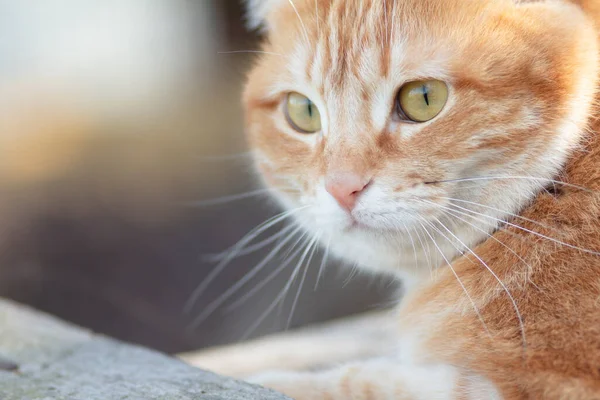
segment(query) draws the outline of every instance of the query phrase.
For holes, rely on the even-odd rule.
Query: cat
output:
[[[334,255],[373,273],[392,273],[403,280],[407,291],[396,312],[396,350],[382,357],[347,363],[316,372],[270,371],[249,380],[280,391],[295,399],[600,399],[600,142],[597,135],[598,31],[600,1],[429,0],[249,0],[248,4],[249,26],[264,31],[263,53],[250,73],[244,97],[248,141],[253,151],[256,169],[281,206],[291,214],[295,223]]]

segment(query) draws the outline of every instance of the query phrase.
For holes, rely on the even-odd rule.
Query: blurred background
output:
[[[262,195],[210,205],[203,201],[244,193],[259,188],[252,174],[243,134],[243,117],[239,99],[246,73],[254,54],[222,52],[256,49],[257,38],[244,29],[241,0],[0,0],[0,296],[14,299],[110,336],[173,353],[233,342],[291,327],[322,321],[384,305],[393,289],[388,281],[368,278],[330,262],[316,290],[315,285],[322,254],[316,254],[292,316],[291,309],[299,286],[297,281],[281,305],[266,313],[289,278],[295,262],[252,297],[243,297],[284,261],[285,251],[266,265],[264,271],[206,319],[196,320],[207,308],[267,255],[276,244],[232,261],[195,301],[192,308],[184,312],[186,302],[215,266],[206,256],[227,250],[254,227],[279,211]],[[242,305],[232,309],[227,306],[242,298]],[[280,224],[258,241],[278,232]]]

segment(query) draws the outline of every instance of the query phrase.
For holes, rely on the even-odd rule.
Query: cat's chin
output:
[[[358,221],[353,221],[342,228],[333,230],[330,235],[324,235],[323,245],[328,246],[331,253],[346,264],[356,266],[367,272],[388,274],[405,280],[408,272],[413,276],[421,263],[425,267],[425,255],[415,249],[406,238],[406,233],[396,230],[392,230],[386,227],[378,227],[362,223]]]
[[[380,215],[365,212],[356,214],[344,212],[336,206],[331,208],[324,207],[312,208],[305,213],[299,213],[295,215],[297,221],[306,232],[320,238],[321,246],[329,249],[329,254],[349,265],[358,267],[367,272],[388,274],[404,279],[408,270],[413,275],[415,270],[421,269],[429,274],[429,255],[424,254],[425,248],[416,241],[424,241],[425,237],[417,239],[416,234],[419,221],[405,216],[392,214]]]
[[[370,225],[358,220],[352,219],[354,220],[349,221],[347,225],[342,229],[344,233],[351,233],[356,232],[368,234],[378,235],[389,234],[394,232],[389,229],[383,227]]]

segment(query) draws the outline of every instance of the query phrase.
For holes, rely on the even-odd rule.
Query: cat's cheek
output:
[[[286,186],[285,182],[277,176],[275,169],[265,162],[261,162],[257,164],[256,168],[264,183],[268,188],[273,189],[278,189],[282,187]]]
[[[257,165],[257,169],[260,174],[267,185],[272,186],[276,186],[276,180],[273,171],[274,170],[265,163],[258,163]]]

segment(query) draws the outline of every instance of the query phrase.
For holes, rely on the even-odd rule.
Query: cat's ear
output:
[[[268,21],[268,15],[287,0],[246,0],[246,4],[247,14],[246,12],[247,26],[251,29],[260,29],[264,31],[269,30]]]

